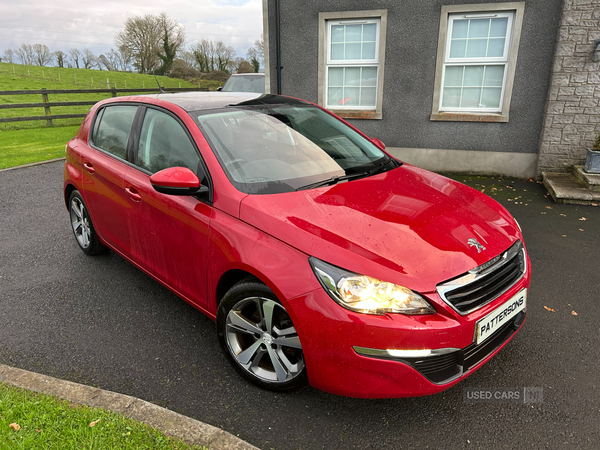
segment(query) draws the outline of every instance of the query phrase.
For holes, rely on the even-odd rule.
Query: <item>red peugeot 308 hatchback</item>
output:
[[[512,338],[525,319],[530,265],[519,226],[507,211],[492,199],[459,183],[399,161],[387,154],[381,141],[367,137],[347,123],[312,103],[280,96],[254,94],[190,93],[123,97],[96,103],[66,150],[64,195],[76,241],[86,254],[93,255],[111,249],[215,320],[220,345],[236,370],[257,386],[280,391],[293,390],[308,383],[327,392],[354,397],[393,397],[426,395],[445,390],[484,364]]]

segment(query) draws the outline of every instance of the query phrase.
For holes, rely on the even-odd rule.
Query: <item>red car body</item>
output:
[[[212,106],[212,94],[175,96],[163,95],[110,99],[93,106],[74,139],[67,144],[64,183],[65,201],[75,189],[81,193],[100,241],[211,318],[216,319],[219,302],[229,287],[250,274],[270,288],[287,310],[301,341],[309,384],[319,389],[344,396],[379,398],[428,395],[449,388],[492,358],[514,335],[524,322],[525,311],[501,332],[477,346],[475,342],[476,323],[529,287],[531,266],[523,246],[523,274],[489,302],[469,313],[460,313],[441,297],[439,285],[483,266],[523,239],[520,229],[506,209],[487,196],[460,183],[407,164],[390,171],[343,183],[292,192],[258,195],[244,193],[234,187],[197,124],[184,107],[195,99]],[[88,140],[97,110],[112,102],[153,105],[177,115],[195,143],[207,168],[212,188],[212,201],[204,202],[193,196],[166,195],[155,191],[148,174],[93,147]],[[435,314],[415,315],[393,314],[365,314],[347,309],[334,302],[315,275],[308,258],[312,257],[344,269],[410,288],[428,301],[435,309]],[[409,352],[399,357],[377,353],[369,354],[363,349],[444,350],[430,360]],[[428,364],[441,364],[440,374],[426,377],[420,369]],[[227,97],[219,93],[217,102],[242,101],[257,96]]]

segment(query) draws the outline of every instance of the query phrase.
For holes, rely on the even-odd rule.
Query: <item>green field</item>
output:
[[[106,89],[108,84],[112,88],[122,89],[127,88],[157,88],[157,80],[164,89],[182,87],[198,87],[213,90],[223,83],[216,81],[202,80],[200,85],[178,79],[130,73],[95,70],[31,66],[8,63],[0,63],[0,91],[52,89]],[[74,135],[83,119],[54,119],[52,127],[47,126],[46,121],[31,121],[0,123],[0,169],[64,156],[64,146]],[[111,93],[67,94],[48,94],[49,102],[99,101],[110,97]],[[31,103],[39,103],[43,102],[41,93],[26,95],[0,95],[0,105]],[[44,108],[0,109],[0,118],[12,117],[39,116],[45,115]],[[52,115],[86,113],[90,108],[89,104],[83,106],[51,107]]]

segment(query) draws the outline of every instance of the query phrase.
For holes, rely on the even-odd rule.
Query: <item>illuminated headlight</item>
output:
[[[423,297],[409,289],[398,285],[367,276],[352,273],[326,263],[311,256],[309,260],[317,278],[330,296],[344,308],[361,313],[382,315],[388,313],[398,313],[410,315],[431,314],[435,313],[434,309]]]

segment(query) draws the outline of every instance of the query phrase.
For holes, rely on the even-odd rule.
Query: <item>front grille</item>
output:
[[[461,373],[460,361],[459,360],[459,351],[454,352],[443,355],[429,357],[421,360],[414,360],[409,363],[422,374],[433,382],[440,383]]]
[[[467,314],[481,307],[499,297],[517,283],[524,275],[526,267],[525,251],[522,242],[518,241],[506,251],[489,262],[455,278],[438,285],[437,289],[439,296],[461,314]]]

